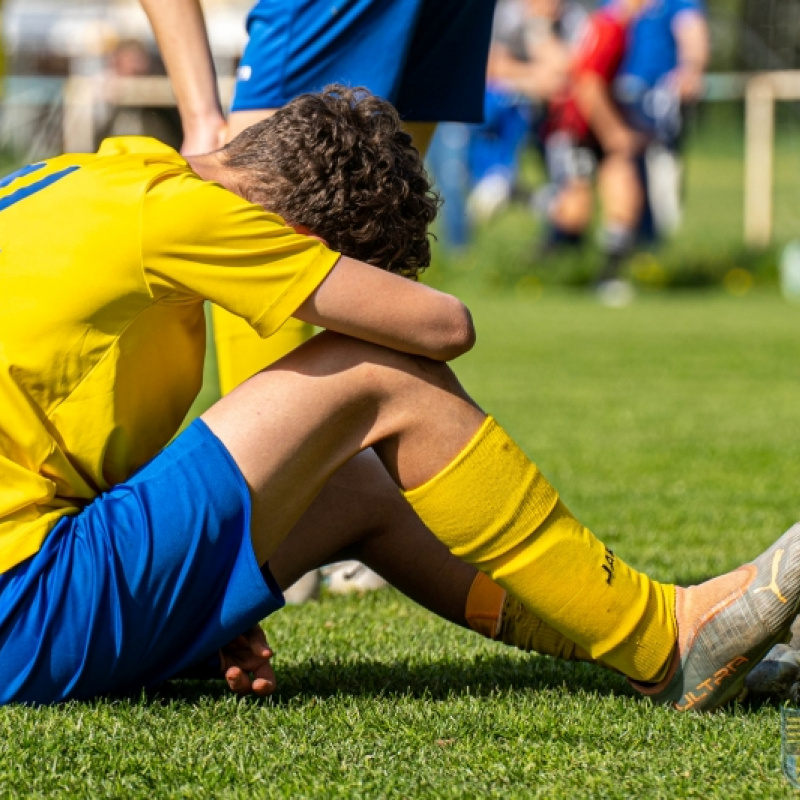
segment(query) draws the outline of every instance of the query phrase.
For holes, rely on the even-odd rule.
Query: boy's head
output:
[[[429,227],[437,212],[439,199],[433,191],[421,157],[402,127],[396,111],[389,103],[360,88],[329,86],[322,93],[301,95],[268,118],[246,129],[219,153],[225,167],[238,172],[238,186],[246,199],[282,216],[290,225],[303,226],[325,241],[331,249],[395,273],[413,278],[430,263]]]

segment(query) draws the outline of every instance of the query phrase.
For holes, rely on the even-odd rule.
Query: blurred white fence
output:
[[[123,108],[172,108],[176,103],[168,79],[162,76],[125,77],[76,75],[68,78],[12,77],[8,78],[0,123],[0,145],[19,154],[22,159],[30,161],[64,152],[90,152],[95,149],[104,124],[113,110]],[[800,71],[781,71],[755,74],[730,73],[707,75],[705,102],[745,99],[745,169],[743,225],[745,243],[754,247],[765,247],[771,242],[773,211],[773,163],[775,102],[800,100]],[[220,91],[224,106],[229,104],[235,79],[225,78],[220,81]]]
[[[97,109],[102,106],[117,108],[175,108],[176,101],[169,80],[163,76],[111,77],[74,76],[66,80],[63,89],[63,127],[62,146],[64,152],[90,152],[95,149],[98,136]],[[219,89],[223,107],[229,105],[234,85],[233,77],[219,80]]]
[[[769,246],[772,236],[773,210],[773,159],[775,131],[775,102],[800,100],[800,70],[761,73],[749,79],[745,89],[745,173],[744,196],[744,236],[746,244],[756,248]]]

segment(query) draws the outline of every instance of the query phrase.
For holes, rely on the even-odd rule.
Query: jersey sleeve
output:
[[[613,78],[618,68],[625,50],[626,38],[625,27],[608,14],[597,12],[590,16],[575,56],[573,71],[574,76],[597,75],[609,83]]]
[[[278,216],[268,213],[216,184],[203,180],[190,170],[177,170],[152,182],[144,196],[141,222],[142,268],[153,296],[179,302],[184,298],[209,300],[245,320],[263,337],[271,335],[284,323],[319,285],[340,257],[316,240],[296,233]]]

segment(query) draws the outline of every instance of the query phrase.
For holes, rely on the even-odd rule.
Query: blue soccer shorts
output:
[[[495,0],[342,0],[333,4],[310,0],[259,0],[247,19],[249,39],[239,67],[232,112],[278,108],[300,94],[319,91],[330,83],[367,87],[373,93],[392,102],[406,121],[449,121],[478,122],[482,120],[487,59]]]
[[[260,570],[250,540],[250,497],[248,488],[231,455],[201,420],[195,420],[182,434],[126,482],[99,496],[79,514],[61,519],[35,555],[0,576],[0,703],[19,702],[41,704],[134,690],[160,682],[193,665],[213,658],[217,650],[283,605],[283,595],[267,569]]]

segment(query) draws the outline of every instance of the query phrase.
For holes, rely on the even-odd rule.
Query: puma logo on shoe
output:
[[[754,594],[764,591],[772,591],[779,601],[784,604],[788,602],[781,592],[777,582],[777,576],[780,562],[784,552],[784,549],[778,549],[774,555],[772,565],[772,575],[770,583],[766,586],[760,587],[754,590]]]

